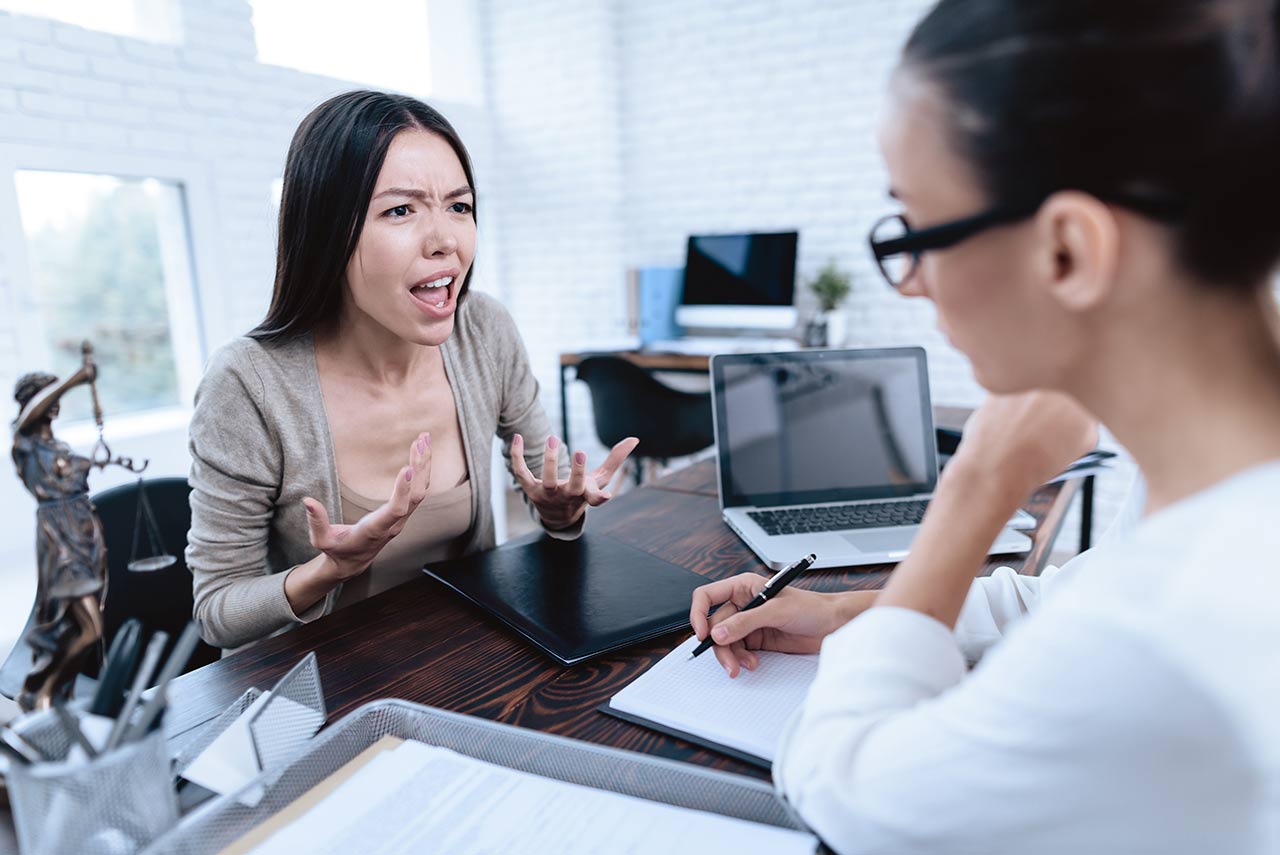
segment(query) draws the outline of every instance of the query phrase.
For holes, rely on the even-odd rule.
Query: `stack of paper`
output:
[[[603,852],[635,853],[732,852],[736,855],[812,853],[818,842],[809,834],[672,806],[544,778],[486,763],[442,748],[407,741],[376,755],[314,806],[251,850],[256,855],[294,855],[298,853],[361,853],[365,855],[430,852],[479,853],[519,852],[570,855]]]

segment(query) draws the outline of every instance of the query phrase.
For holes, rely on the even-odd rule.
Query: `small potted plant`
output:
[[[839,346],[844,344],[847,332],[847,324],[846,315],[838,309],[852,290],[851,276],[841,270],[832,259],[809,284],[809,288],[818,299],[821,312],[817,325],[823,334],[805,337],[815,339],[812,343],[817,346]]]

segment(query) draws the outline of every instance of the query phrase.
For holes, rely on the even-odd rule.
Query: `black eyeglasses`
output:
[[[893,214],[882,218],[873,225],[868,236],[869,245],[877,266],[891,287],[898,289],[913,275],[923,252],[949,248],[989,228],[1019,221],[1035,214],[1043,203],[1042,199],[1033,202],[995,207],[978,214],[914,231],[901,214]],[[1176,199],[1160,193],[1095,193],[1099,199],[1128,208],[1158,221],[1175,222],[1185,214],[1185,208]]]
[[[997,207],[978,214],[914,231],[901,214],[891,214],[880,219],[871,228],[868,239],[871,251],[879,269],[891,287],[898,289],[913,275],[923,252],[949,248],[989,228],[1028,218],[1038,210],[1040,202],[1033,204]]]

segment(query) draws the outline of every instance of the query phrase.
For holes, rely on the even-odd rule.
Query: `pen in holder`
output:
[[[29,765],[11,764],[7,775],[11,805],[22,855],[75,852],[120,855],[136,851],[176,823],[179,813],[170,775],[169,758],[162,730],[157,729],[142,739],[89,759],[68,759],[69,741],[63,739],[60,751],[54,750],[57,742],[42,743],[34,735],[27,740],[40,749],[48,761]],[[44,728],[32,728],[34,734]]]
[[[199,636],[194,624],[187,625],[161,668],[161,662],[169,637],[162,630],[152,633],[143,653],[142,625],[133,619],[118,630],[93,698],[73,708],[56,699],[52,709],[34,711],[13,722],[3,735],[11,760],[7,782],[20,845],[23,853],[133,853],[176,822],[178,811],[170,770],[169,750],[159,721],[166,703],[168,683],[186,664]],[[146,688],[156,683],[149,698]]]

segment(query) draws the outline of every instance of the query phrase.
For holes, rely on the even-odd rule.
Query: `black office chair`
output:
[[[577,378],[587,383],[591,393],[597,436],[605,446],[610,447],[628,436],[636,436],[640,441],[636,453],[635,481],[639,485],[642,477],[640,459],[653,459],[665,463],[668,459],[689,455],[708,447],[714,443],[710,393],[690,393],[674,389],[658,381],[645,370],[622,358],[609,356],[594,356],[583,360],[577,367]]]
[[[191,620],[193,605],[192,578],[184,560],[191,517],[189,501],[190,488],[184,478],[156,478],[107,489],[91,498],[102,525],[107,554],[107,592],[103,607],[104,651],[126,619],[138,618],[146,632],[164,630],[171,640],[163,655],[167,656],[187,622]],[[0,694],[15,698],[32,663],[30,648],[20,640],[0,669]],[[188,671],[217,660],[221,651],[201,641],[186,667]],[[155,527],[144,518],[139,528],[139,491],[144,489]],[[88,676],[96,676],[99,663],[95,657],[83,668]],[[156,570],[129,570],[130,562],[138,566],[168,564]],[[156,560],[159,554],[172,556],[172,563]]]

